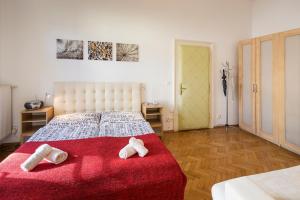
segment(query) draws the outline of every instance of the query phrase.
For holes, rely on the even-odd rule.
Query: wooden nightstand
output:
[[[43,107],[43,108],[35,110],[25,110],[21,112],[21,143],[25,142],[30,136],[40,128],[44,126],[52,119],[54,115],[54,111],[53,107]]]
[[[161,137],[163,136],[163,130],[162,115],[162,111],[163,107],[159,104],[142,103],[142,111],[144,118],[148,121],[155,132],[156,133]]]

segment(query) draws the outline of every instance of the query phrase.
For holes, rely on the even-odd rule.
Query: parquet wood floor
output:
[[[188,178],[188,181],[185,194],[185,200],[202,200],[211,199],[211,188],[213,184],[236,177],[255,174],[294,166],[300,165],[300,156],[290,152],[271,143],[256,136],[241,130],[237,127],[232,127],[227,134],[224,128],[219,128],[191,131],[185,131],[165,134],[163,140],[165,144],[175,157]]]
[[[256,136],[241,130],[236,127],[232,127],[227,134],[224,128],[219,128],[200,130],[176,132],[177,133],[166,133],[163,139],[164,143],[175,157],[188,178],[188,181],[185,194],[185,200],[204,200],[211,199],[211,194],[210,190],[213,184],[225,180],[237,177],[259,173],[300,165],[300,156],[290,152]],[[19,144],[4,144],[0,146],[0,161],[16,149]]]

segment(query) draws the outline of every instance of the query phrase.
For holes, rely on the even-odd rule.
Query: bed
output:
[[[141,94],[140,83],[88,83],[60,82],[55,84],[54,106],[55,112],[55,118],[46,126],[37,131],[30,139],[0,164],[0,195],[6,199],[109,199],[133,199],[172,199],[176,200],[183,199],[186,182],[186,178],[176,161],[154,132],[151,127],[143,118],[140,112],[141,106]],[[68,158],[63,164],[55,165],[43,161],[31,172],[23,172],[20,168],[20,164],[33,153],[36,148],[45,143],[68,152]],[[120,159],[118,155],[119,150],[126,145],[132,136],[143,140],[145,145],[149,150],[147,157],[141,158],[136,155],[126,160]]]
[[[300,200],[300,166],[296,166],[294,167],[288,168],[249,176],[241,177],[229,180],[219,183],[215,184],[212,188],[212,192],[213,200],[251,200],[255,199],[264,200]]]

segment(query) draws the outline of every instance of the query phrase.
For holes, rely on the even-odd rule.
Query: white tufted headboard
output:
[[[137,83],[119,83],[83,82],[55,82],[54,85],[54,109],[55,115],[59,115],[68,113],[81,112],[90,112],[113,111],[141,111],[141,84]]]

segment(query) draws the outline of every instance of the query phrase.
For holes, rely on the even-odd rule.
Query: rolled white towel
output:
[[[126,159],[132,156],[136,153],[138,152],[129,144],[128,144],[123,148],[121,149],[119,153],[119,157],[123,159]],[[137,142],[142,145],[144,145],[143,141],[139,139],[137,139]]]
[[[47,144],[42,144],[44,145],[39,146],[33,154],[20,165],[21,169],[25,171],[30,171],[35,167],[37,166],[39,162],[43,160],[43,158],[44,158],[49,155],[52,150],[52,147]]]
[[[68,153],[59,149],[52,147],[52,151],[45,157],[45,161],[46,160],[51,163],[58,164],[62,163],[63,162],[67,159],[68,155]]]
[[[144,157],[148,152],[148,149],[146,148],[138,142],[138,141],[135,137],[131,137],[129,140],[129,144],[137,151],[140,157]]]

